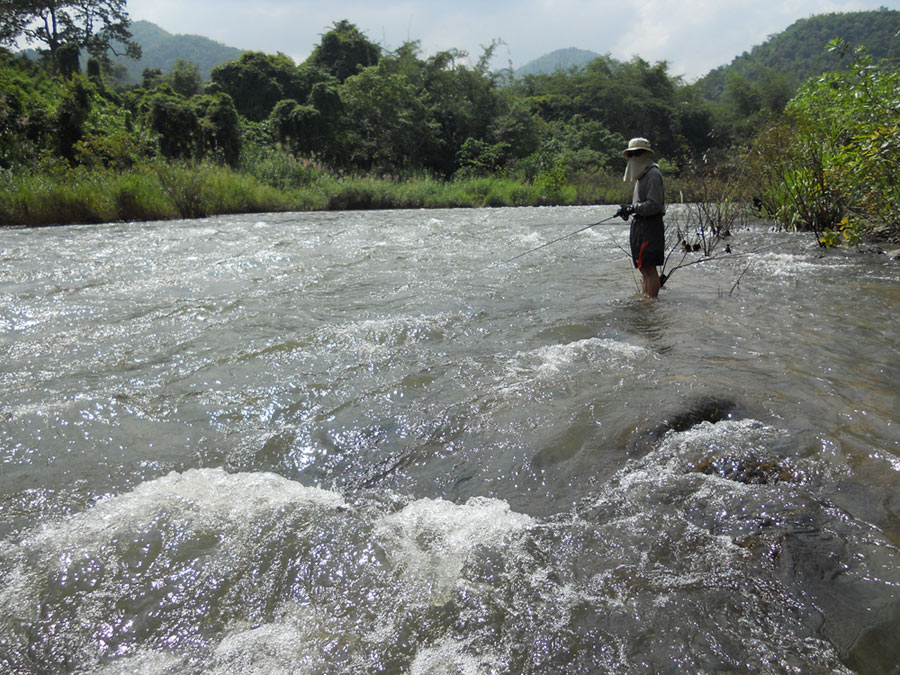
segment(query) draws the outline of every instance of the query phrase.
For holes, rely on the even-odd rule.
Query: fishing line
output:
[[[747,272],[754,261],[752,259],[747,265],[741,274],[733,284],[729,293],[729,296],[733,295],[734,292],[746,272]]]
[[[551,245],[567,239],[586,230],[609,221],[618,216],[614,215],[597,222],[589,224],[565,235],[557,238],[525,252],[503,261],[501,264],[506,264],[521,258]]]
[[[636,276],[635,272],[635,268],[633,264],[631,264],[633,260],[631,252],[625,248],[622,244],[619,243],[609,230],[604,230],[604,232],[615,247],[619,249],[629,261],[629,268],[636,291],[640,291],[641,285]]]
[[[591,223],[565,235],[559,237],[515,256],[490,265],[482,270],[483,271],[498,264],[503,265],[510,263],[553,244],[563,241],[589,229],[610,221],[619,216],[615,214],[598,222]]]

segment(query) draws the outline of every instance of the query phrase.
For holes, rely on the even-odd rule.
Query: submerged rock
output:
[[[751,456],[724,455],[720,456],[711,455],[704,458],[696,464],[696,471],[708,475],[715,475],[725,479],[747,484],[765,485],[781,482],[801,482],[801,477],[785,464],[773,459],[763,459]]]
[[[668,431],[684,432],[704,422],[714,423],[726,420],[739,419],[743,416],[739,414],[737,403],[729,398],[709,395],[697,397],[688,400],[679,408],[664,415],[660,422],[648,428],[639,428],[634,430],[631,442],[629,444],[631,452],[642,453],[650,450]]]
[[[731,399],[713,396],[703,396],[689,401],[685,409],[667,416],[659,428],[661,433],[670,430],[681,432],[689,429],[703,422],[715,423],[727,419],[733,419],[738,405]]]

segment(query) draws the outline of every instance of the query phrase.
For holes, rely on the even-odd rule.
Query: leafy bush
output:
[[[842,243],[855,244],[867,228],[878,225],[897,236],[900,232],[900,184],[896,179],[896,159],[900,154],[900,111],[897,107],[897,93],[900,89],[900,72],[892,61],[873,62],[863,49],[855,49],[849,65],[844,69],[807,82],[787,106],[787,121],[769,127],[755,139],[749,157],[757,176],[761,202],[767,212],[785,226],[814,231],[823,245]],[[840,39],[831,43],[831,50],[847,54],[850,47]]]

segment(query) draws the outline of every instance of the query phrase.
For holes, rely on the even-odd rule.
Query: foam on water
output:
[[[521,397],[540,398],[550,391],[558,390],[587,373],[602,373],[606,381],[618,379],[614,375],[630,373],[639,359],[650,354],[648,350],[632,344],[612,339],[594,337],[561,344],[557,343],[497,357],[498,363],[502,368],[497,374],[492,391],[505,400],[515,402]]]
[[[342,325],[328,327],[319,330],[317,340],[322,343],[363,356],[372,357],[388,355],[401,344],[407,341],[426,338],[433,332],[440,334],[454,319],[453,315],[445,312],[432,315],[406,316],[366,319]]]
[[[79,515],[46,524],[0,546],[0,634],[13,655],[8,664],[22,664],[27,652],[44,664],[63,663],[108,675],[199,667],[211,673],[312,672],[378,669],[431,673],[452,666],[458,673],[503,670],[551,671],[561,667],[627,669],[646,663],[704,670],[727,660],[739,641],[756,643],[756,658],[741,663],[789,668],[798,662],[841,672],[839,656],[796,618],[811,610],[774,573],[758,567],[753,547],[761,518],[779,522],[813,504],[803,486],[742,485],[694,470],[699,455],[757,448],[760,453],[778,446],[779,430],[752,420],[707,423],[666,436],[660,446],[618,473],[606,488],[568,514],[542,521],[513,511],[502,500],[475,498],[462,505],[438,499],[348,497],[265,473],[228,474],[220,469],[192,470],[143,483],[131,492],[104,499]],[[680,643],[682,628],[670,618],[683,612],[698,635],[715,629],[719,644],[706,650]],[[858,547],[873,533],[841,534]],[[733,613],[740,617],[729,627],[718,626],[719,617]],[[36,645],[26,636],[36,629],[49,640]],[[874,540],[882,556],[898,555]],[[886,561],[865,572],[872,576]]]
[[[200,622],[214,596],[224,600],[230,594],[224,587],[247,562],[256,534],[272,517],[297,512],[308,518],[348,508],[339,495],[289,481],[272,474],[227,474],[219,469],[205,469],[170,475],[141,484],[134,491],[99,501],[93,508],[72,517],[46,524],[25,534],[20,540],[0,543],[3,585],[0,595],[3,634],[17,633],[15,642],[24,638],[12,626],[39,624],[64,635],[76,652],[127,655],[140,645],[139,634],[158,631],[160,622]],[[202,638],[203,627],[191,625],[182,647]],[[51,598],[51,616],[42,615],[38,609]],[[57,648],[51,643],[36,646],[51,653]],[[139,608],[149,604],[150,616]],[[228,611],[222,606],[212,614]]]
[[[515,359],[523,363],[536,362],[535,370],[538,376],[552,377],[568,366],[579,363],[595,368],[617,362],[621,364],[636,358],[648,356],[650,352],[642,347],[611,339],[589,338],[564,344],[554,344],[518,354]]]
[[[142,484],[130,493],[104,499],[80,515],[49,523],[0,546],[1,608],[0,635],[10,648],[6,665],[19,668],[31,652],[47,665],[64,656],[56,650],[65,645],[65,662],[93,668],[104,664],[100,657],[127,659],[100,672],[150,671],[171,666],[172,659],[146,652],[153,643],[189,660],[200,657],[211,672],[250,672],[284,668],[299,672],[319,672],[328,644],[355,624],[357,637],[345,634],[340,639],[347,664],[363,657],[350,644],[358,638],[371,642],[378,658],[389,660],[388,648],[409,626],[410,617],[451,601],[466,565],[489,549],[505,555],[512,537],[527,530],[534,522],[498,500],[474,499],[464,506],[431,499],[412,501],[396,511],[369,501],[350,506],[339,494],[262,473],[229,474],[217,468],[174,473]],[[17,627],[41,625],[49,641],[31,645]],[[51,596],[55,606],[49,617],[37,611]],[[348,610],[359,616],[346,624]],[[373,603],[363,611],[358,603]]]
[[[807,255],[786,253],[770,253],[760,256],[758,260],[754,261],[754,265],[763,266],[769,274],[776,278],[793,277],[801,276],[817,270],[824,269],[823,265],[811,261]]]
[[[418,651],[410,667],[410,675],[444,675],[451,672],[460,675],[481,675],[485,673],[500,673],[506,670],[506,660],[488,650],[478,654],[466,653],[464,644],[455,639],[448,638],[441,641],[437,644],[424,647]]]
[[[440,500],[423,499],[413,502],[397,513],[388,516],[378,523],[375,533],[391,553],[393,562],[409,573],[423,578],[431,589],[433,603],[441,604],[447,601],[457,582],[464,565],[477,547],[504,546],[510,536],[531,526],[534,522],[528,516],[511,512],[507,503],[498,500],[474,497],[463,506]]]

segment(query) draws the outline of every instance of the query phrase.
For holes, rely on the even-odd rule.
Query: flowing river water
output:
[[[0,673],[293,673],[900,672],[900,265],[882,256],[817,248],[809,235],[774,232],[763,223],[749,223],[730,238],[731,256],[677,270],[655,303],[640,299],[626,255],[627,226],[617,219],[507,264],[500,262],[610,214],[611,207],[253,215],[191,221],[0,230]],[[686,215],[674,206],[666,219],[670,228]]]

